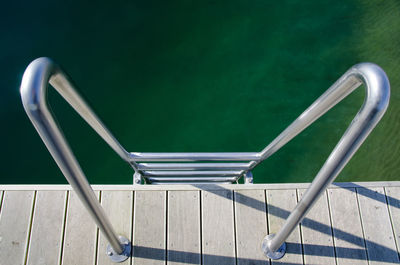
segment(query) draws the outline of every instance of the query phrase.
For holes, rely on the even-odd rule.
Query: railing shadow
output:
[[[167,258],[169,262],[178,262],[184,264],[200,264],[203,258],[204,263],[213,264],[236,264],[236,259],[238,264],[250,264],[254,265],[259,264],[266,264],[267,259],[260,259],[238,258],[218,255],[204,254],[193,252],[180,251],[172,250],[168,250]],[[133,246],[133,257],[156,260],[165,261],[166,257],[166,249],[138,246]],[[337,247],[335,248],[340,254],[335,257],[359,260],[366,260],[365,249],[360,248],[360,249]],[[334,247],[330,246],[326,246],[310,244],[303,244],[303,246],[313,250],[305,254],[312,256],[321,256],[332,257],[331,253],[334,251]],[[287,243],[287,253],[296,254],[302,254],[295,252],[291,252],[290,249],[297,249],[302,246],[297,243]],[[398,262],[396,261],[384,259],[368,259],[371,261],[377,261],[398,264]],[[299,265],[303,263],[290,263],[277,260],[273,264]]]
[[[220,265],[227,264],[236,264],[236,262],[239,264],[252,264],[256,265],[261,264],[265,265],[268,260],[241,258],[237,258],[237,262],[235,257],[205,254],[190,252],[172,250],[168,250],[168,262],[176,262],[184,264],[200,264],[201,260],[201,255],[205,264],[216,264]],[[133,256],[139,258],[150,259],[164,261],[165,259],[165,249],[147,247],[139,246],[133,246]],[[277,262],[274,261],[275,264],[296,265],[302,265],[299,263],[290,263],[277,261]],[[211,261],[212,263],[208,262]]]
[[[391,206],[400,209],[400,200],[397,199],[386,194],[385,195],[374,191],[365,187],[359,185],[355,183],[350,182],[345,184],[341,183],[335,183],[331,184],[341,188],[345,188],[351,190],[350,188],[356,188],[358,194],[369,198],[385,204],[388,202]]]
[[[398,264],[400,262],[399,257],[399,253],[385,246],[376,243],[368,239],[363,238],[342,230],[334,228],[334,237],[360,247],[361,248],[344,248],[336,247],[336,251],[334,252],[338,258],[360,259],[365,259],[367,251],[365,248],[365,244],[376,253],[381,253],[381,255],[369,255],[368,259],[372,261],[378,261]],[[236,202],[255,209],[264,212],[266,207],[265,203],[237,192],[237,197]],[[301,225],[324,234],[332,235],[332,230],[330,226],[311,219],[306,217],[301,223]],[[193,184],[193,186],[199,188],[203,191],[210,192],[219,196],[222,196],[220,192],[215,192],[223,190],[231,191],[220,186],[211,184],[203,185],[199,185]],[[273,205],[268,205],[268,213],[280,218],[285,219],[289,216],[290,212],[288,211]],[[334,248],[329,246],[309,245],[309,247],[316,250],[305,254],[310,255],[322,256],[326,253],[332,253],[332,251],[327,248]],[[385,195],[379,194],[383,196],[377,196],[380,202],[386,203]],[[374,199],[368,192],[362,192],[361,195],[371,197]],[[291,246],[287,248],[289,253],[291,249],[298,249],[298,247]],[[373,193],[375,192],[362,186],[358,186],[361,188]],[[232,195],[230,200],[234,200]],[[390,198],[395,201],[395,198]]]

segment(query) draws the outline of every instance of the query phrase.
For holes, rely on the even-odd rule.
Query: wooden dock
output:
[[[287,253],[281,260],[271,261],[264,257],[261,251],[261,241],[266,234],[276,232],[294,207],[309,184],[194,185],[134,186],[92,186],[107,214],[118,233],[132,239],[133,257],[121,264],[209,264],[213,265],[234,264],[286,264],[290,265],[311,264],[337,265],[352,264],[399,264],[400,232],[400,182],[372,182],[368,183],[337,183],[330,186],[307,216],[287,240]],[[0,185],[0,265],[38,264],[112,264],[105,253],[107,243],[69,185],[51,185],[29,186]]]

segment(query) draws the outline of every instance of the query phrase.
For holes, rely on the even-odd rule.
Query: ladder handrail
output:
[[[111,133],[105,126],[78,92],[66,74],[54,62],[47,58],[38,58],[29,64],[23,75],[20,91],[24,108],[28,116],[54,159],[64,175],[85,206],[100,229],[111,245],[112,249],[108,254],[112,260],[123,260],[130,256],[131,245],[126,238],[118,237],[97,198],[96,197],[70,147],[48,106],[47,95],[48,84],[50,83],[58,92],[79,114],[111,147],[123,159],[129,162],[129,154],[119,143]]]
[[[301,221],[319,197],[334,180],[351,158],[372,130],[380,120],[388,107],[390,95],[390,86],[389,81],[384,71],[377,65],[370,63],[361,63],[352,67],[321,96],[290,125],[269,145],[263,150],[261,156],[264,159],[271,155],[343,99],[347,96],[363,83],[366,89],[366,96],[362,106],[318,173],[298,204],[288,217],[280,230],[275,234],[268,235],[263,239],[262,248],[265,255],[273,259],[279,259],[284,255],[285,249],[285,241],[290,234]]]
[[[333,181],[344,167],[379,121],[388,107],[390,95],[390,84],[385,72],[377,65],[370,63],[361,63],[352,67],[290,125],[266,147],[261,152],[233,153],[149,153],[127,152],[102,122],[79,93],[67,75],[51,60],[47,58],[38,58],[29,64],[23,76],[20,90],[23,104],[26,112],[60,169],[91,215],[107,239],[111,243],[106,252],[113,261],[122,261],[130,255],[131,243],[126,238],[118,237],[89,184],[69,145],[48,106],[47,97],[48,84],[52,85],[56,90],[73,108],[110,146],[122,159],[130,164],[135,171],[134,178],[134,183],[140,183],[142,175],[150,180],[177,183],[180,177],[191,182],[199,181],[198,175],[205,178],[199,180],[225,183],[235,181],[243,175],[246,183],[252,183],[252,169],[274,153],[362,84],[366,85],[366,98],[361,108],[320,170],[301,200],[292,212],[278,233],[267,235],[263,241],[262,247],[265,255],[273,259],[279,259],[284,255],[285,249],[284,241],[307,213],[319,197]],[[156,162],[154,161],[171,162],[212,161],[224,161],[229,163],[164,163],[136,163],[140,162]],[[171,174],[180,176],[172,178]],[[231,164],[233,169],[228,170]],[[207,176],[211,174],[216,176]]]

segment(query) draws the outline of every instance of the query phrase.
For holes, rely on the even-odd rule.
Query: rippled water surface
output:
[[[24,113],[18,91],[23,71],[30,61],[41,56],[49,56],[62,65],[116,136],[129,151],[152,152],[235,152],[260,151],[351,66],[359,62],[368,61],[377,63],[387,72],[392,86],[391,104],[384,118],[341,174],[337,181],[398,180],[400,145],[399,125],[400,97],[400,2],[396,0],[340,1],[310,1],[200,1],[106,1],[94,4],[75,1],[60,3],[45,1],[10,2],[0,11],[1,49],[0,109],[2,146],[0,183],[65,183],[65,180]],[[359,89],[270,158],[254,170],[255,183],[311,181],[363,102],[365,90]],[[132,183],[131,169],[52,91],[48,96],[66,135],[91,183]]]

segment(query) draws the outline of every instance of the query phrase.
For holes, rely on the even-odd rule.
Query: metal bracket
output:
[[[120,242],[124,247],[123,253],[119,254],[115,252],[114,251],[110,244],[108,244],[106,250],[106,254],[111,260],[113,262],[119,263],[124,261],[128,259],[131,255],[131,245],[130,241],[126,238],[122,236],[119,236],[119,240]]]
[[[253,175],[251,171],[249,171],[245,173],[244,178],[244,184],[253,184]]]
[[[142,175],[140,173],[136,172],[135,172],[133,176],[133,184],[138,185],[140,185],[142,181]]]

